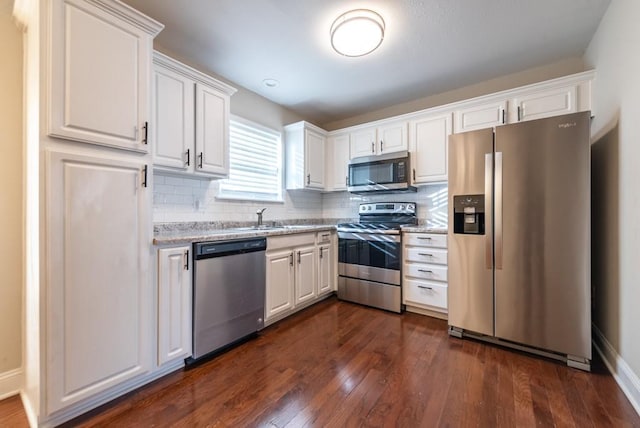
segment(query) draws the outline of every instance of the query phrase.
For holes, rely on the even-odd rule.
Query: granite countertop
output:
[[[417,233],[424,233],[443,234],[447,234],[448,232],[447,228],[429,226],[425,225],[417,225],[413,226],[402,226],[401,229],[402,232]]]
[[[266,237],[302,233],[310,233],[321,231],[335,230],[336,226],[333,224],[310,224],[278,225],[270,226],[263,228],[257,228],[252,226],[220,228],[212,227],[208,228],[204,227],[188,227],[181,223],[177,223],[172,227],[164,224],[160,227],[155,227],[153,245],[180,244],[187,244],[195,242],[208,241],[216,241],[260,237]]]

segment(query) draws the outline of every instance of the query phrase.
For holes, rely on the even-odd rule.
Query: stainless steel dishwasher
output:
[[[192,363],[201,358],[222,350],[254,334],[264,326],[265,282],[265,260],[266,238],[254,238],[252,239],[194,243],[193,302],[193,355],[186,363]]]

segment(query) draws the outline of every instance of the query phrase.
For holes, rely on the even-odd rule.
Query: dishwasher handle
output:
[[[262,251],[266,251],[266,238],[254,238],[250,239],[227,241],[220,241],[202,242],[194,243],[194,249],[195,259],[199,260],[218,257]]]

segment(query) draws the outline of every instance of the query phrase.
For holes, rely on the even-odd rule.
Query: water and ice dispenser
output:
[[[454,206],[453,209],[454,233],[459,234],[472,234],[485,235],[485,199],[484,195],[460,195],[453,197]]]

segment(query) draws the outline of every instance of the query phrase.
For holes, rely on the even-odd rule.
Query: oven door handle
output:
[[[399,234],[373,233],[351,232],[338,232],[338,239],[355,240],[361,241],[382,242],[388,242],[399,243],[401,242],[401,238]]]

